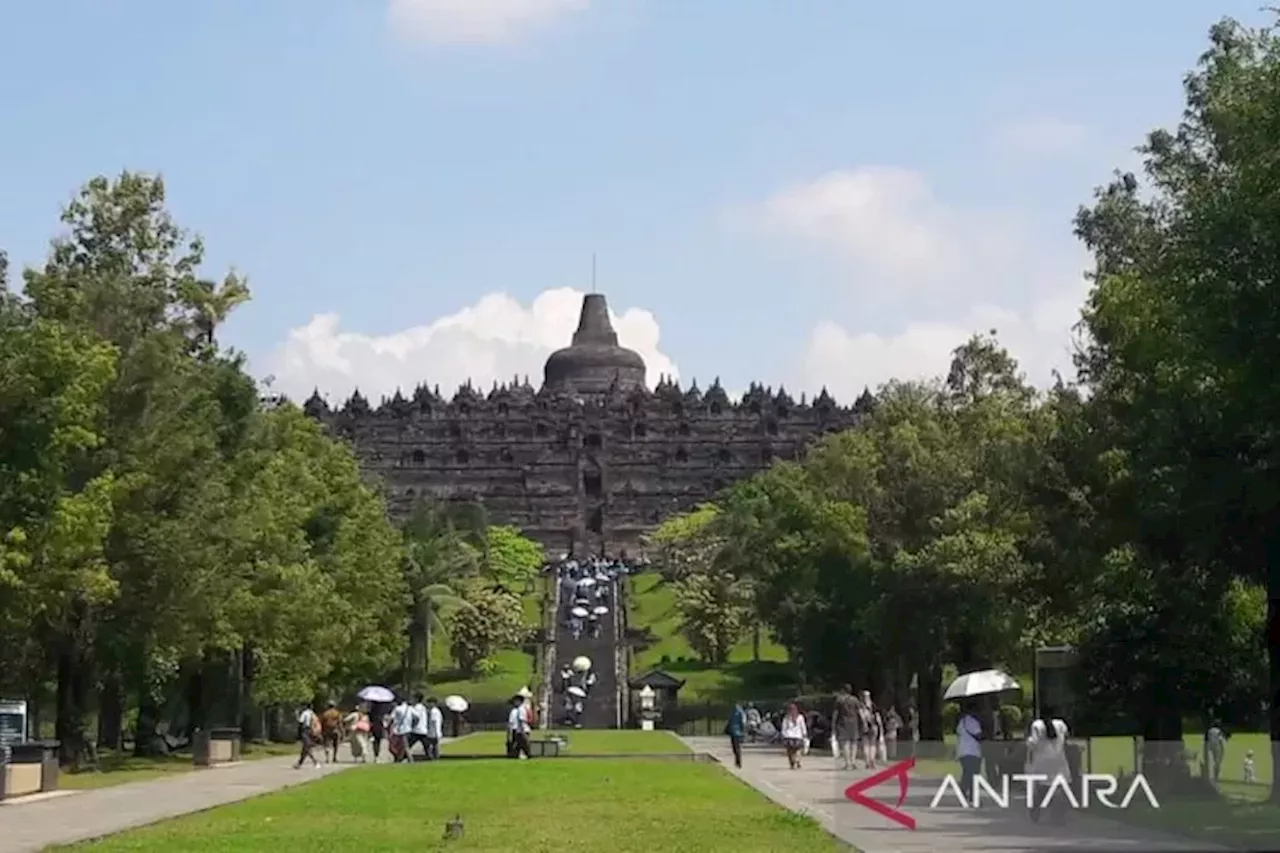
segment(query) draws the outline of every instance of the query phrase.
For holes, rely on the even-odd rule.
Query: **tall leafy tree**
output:
[[[1252,579],[1267,586],[1273,753],[1280,761],[1280,446],[1277,442],[1280,397],[1272,375],[1280,350],[1280,194],[1280,161],[1273,155],[1280,132],[1280,36],[1273,27],[1250,29],[1226,20],[1212,29],[1209,49],[1185,82],[1186,108],[1177,128],[1152,131],[1142,149],[1146,183],[1124,174],[1099,191],[1095,204],[1078,216],[1078,231],[1095,255],[1097,284],[1085,317],[1093,341],[1083,360],[1084,374],[1099,402],[1110,411],[1135,494],[1136,543],[1142,559],[1157,562],[1164,577],[1191,577],[1210,601],[1228,593],[1231,577]],[[1272,798],[1280,803],[1280,787],[1273,787]]]

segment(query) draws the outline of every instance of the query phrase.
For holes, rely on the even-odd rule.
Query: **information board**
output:
[[[5,744],[23,742],[27,740],[27,707],[25,701],[0,700],[0,742]]]

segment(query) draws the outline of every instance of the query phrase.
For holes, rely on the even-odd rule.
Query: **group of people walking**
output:
[[[786,751],[790,766],[797,770],[812,747],[829,747],[833,756],[840,760],[844,769],[854,769],[860,761],[865,768],[875,768],[897,759],[899,737],[905,728],[913,739],[915,730],[915,711],[909,707],[905,716],[891,705],[880,708],[866,689],[857,694],[849,684],[835,694],[830,716],[803,708],[799,702],[788,703],[782,711],[766,718],[751,704],[735,706],[725,731],[729,737],[736,765],[741,768],[743,742],[755,742],[763,736],[771,742],[780,742]]]
[[[300,751],[296,767],[301,768],[309,762],[314,767],[321,765],[314,753],[316,743],[321,744],[326,763],[338,762],[339,748],[344,741],[348,744],[353,760],[363,763],[380,760],[383,742],[387,743],[387,752],[395,763],[414,760],[413,747],[420,745],[422,756],[427,760],[438,760],[444,728],[444,715],[435,698],[425,698],[422,693],[415,693],[411,700],[402,696],[390,703],[360,703],[344,715],[335,702],[329,702],[324,710],[318,714],[311,705],[302,707],[297,717]]]

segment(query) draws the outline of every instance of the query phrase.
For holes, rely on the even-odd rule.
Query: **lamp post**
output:
[[[655,692],[651,686],[647,684],[639,691],[641,711],[641,728],[645,731],[653,731],[655,713],[654,709],[655,703]]]

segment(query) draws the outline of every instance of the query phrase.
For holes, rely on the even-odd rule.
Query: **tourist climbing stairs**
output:
[[[618,581],[602,572],[596,575],[586,574],[592,581],[584,586],[577,585],[581,578],[562,577],[559,589],[559,605],[556,629],[556,671],[551,674],[553,686],[552,704],[553,720],[557,727],[565,725],[567,707],[580,701],[582,710],[575,722],[581,728],[607,729],[619,727],[618,678],[616,671],[617,627],[614,606],[617,601]],[[575,672],[566,680],[560,676],[567,669],[572,670],[575,661],[584,657],[592,663],[589,673]],[[575,638],[575,622],[582,626]],[[585,691],[585,696],[575,695]]]

